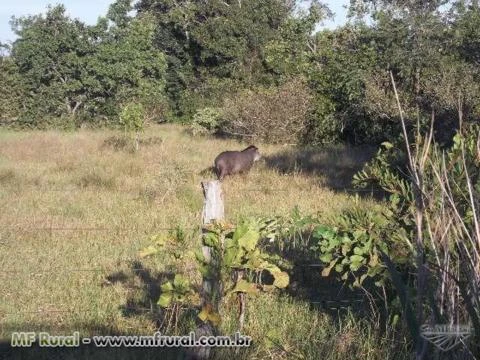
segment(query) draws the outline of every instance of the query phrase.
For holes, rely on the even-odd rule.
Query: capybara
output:
[[[241,173],[248,172],[252,166],[254,162],[259,160],[261,157],[257,147],[253,145],[251,145],[241,151],[226,151],[221,153],[215,158],[214,165],[214,169],[216,173],[219,180],[223,180],[226,175],[232,175],[237,173]]]

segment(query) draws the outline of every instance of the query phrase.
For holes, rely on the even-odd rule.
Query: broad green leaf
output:
[[[213,247],[217,247],[218,245],[218,235],[212,232],[209,232],[205,234],[203,238],[203,244],[207,246]]]
[[[352,255],[351,257],[350,255],[350,259],[351,263],[359,263],[363,261],[364,259],[364,257],[359,255]]]
[[[229,267],[240,265],[240,261],[243,251],[242,251],[237,247],[227,247],[225,251],[223,260],[225,265]]]
[[[238,225],[234,232],[232,239],[236,242],[238,243],[238,239],[245,235],[249,230],[249,227],[247,223],[243,223],[239,225]]]
[[[180,274],[176,274],[174,279],[173,284],[176,290],[182,290],[189,289],[190,285],[189,281],[182,275]]]
[[[251,294],[255,294],[259,292],[257,285],[253,283],[251,283],[243,279],[239,281],[231,291],[231,293],[236,292],[241,292]]]
[[[157,302],[158,305],[165,308],[170,306],[172,302],[173,296],[174,295],[170,292],[166,292],[161,294],[159,299]]]
[[[337,264],[335,267],[335,271],[339,273],[343,272],[344,268],[344,265],[340,264]]]
[[[365,254],[365,250],[361,247],[355,247],[353,250],[354,254],[357,255],[361,255]]]
[[[172,283],[168,281],[168,282],[165,283],[161,285],[161,289],[162,293],[167,292],[171,292],[173,291],[173,287]]]
[[[278,288],[285,288],[288,286],[289,282],[289,276],[286,272],[280,271],[275,271],[271,273],[274,278],[274,282],[273,285]]]
[[[366,230],[361,229],[363,230],[355,230],[353,233],[353,235],[354,239],[359,240],[367,239],[365,238],[367,237]]]
[[[196,259],[199,263],[204,264],[205,262],[205,258],[201,249],[196,249],[194,253]]]
[[[330,263],[332,261],[333,255],[330,253],[326,253],[321,256],[320,255],[320,260],[325,263]]]
[[[237,238],[237,241],[239,246],[244,248],[245,250],[249,252],[254,250],[257,244],[260,237],[260,235],[257,231],[251,230],[246,231],[241,237]]]
[[[186,297],[184,293],[173,292],[172,295],[172,301],[175,303],[184,303],[186,299]]]
[[[246,264],[248,268],[255,269],[262,269],[268,266],[268,262],[266,262],[259,249],[255,249],[254,251],[249,254],[249,258]]]
[[[331,228],[324,226],[317,226],[319,227],[315,228],[314,235],[317,237],[330,238],[333,234],[333,232]]]

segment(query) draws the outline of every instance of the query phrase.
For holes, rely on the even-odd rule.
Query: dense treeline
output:
[[[414,125],[427,126],[434,111],[438,141],[449,141],[453,133],[464,124],[478,120],[479,111],[480,11],[477,1],[364,0],[352,2],[350,23],[337,29],[317,31],[322,20],[329,16],[329,9],[317,1],[309,2],[309,9],[302,8],[299,0],[220,0],[204,1],[182,0],[117,0],[95,26],[90,26],[67,16],[63,6],[50,7],[45,15],[13,19],[12,26],[18,38],[10,47],[4,45],[1,59],[0,120],[2,124],[31,127],[78,127],[86,123],[95,126],[116,124],[122,108],[132,102],[143,104],[148,121],[195,121],[197,128],[239,136],[259,137],[272,142],[294,141],[318,144],[345,141],[356,143],[376,143],[397,137],[399,133],[398,113],[388,73],[392,71],[396,80],[407,120]]]

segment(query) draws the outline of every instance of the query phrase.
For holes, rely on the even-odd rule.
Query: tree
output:
[[[134,17],[129,16],[131,8],[129,1],[120,0],[111,5],[107,18],[100,18],[95,26],[87,26],[79,21],[70,19],[66,14],[64,6],[49,7],[45,15],[30,16],[13,20],[13,27],[18,37],[12,47],[12,56],[26,90],[25,109],[21,116],[23,123],[36,126],[45,123],[47,118],[61,118],[63,123],[77,126],[82,122],[87,121],[98,124],[100,117],[117,118],[122,103],[137,100],[144,105],[149,118],[161,120],[165,111],[164,100],[164,91],[166,62],[163,53],[153,46],[155,26],[152,17],[147,14]]]
[[[240,88],[272,81],[271,76],[265,68],[265,61],[264,49],[266,44],[277,36],[280,27],[292,13],[294,2],[273,0],[262,1],[248,0],[211,1],[205,2],[183,0],[179,1],[164,1],[142,0],[136,6],[139,12],[152,12],[157,18],[157,47],[167,55],[168,66],[167,79],[167,93],[177,116],[190,116],[199,108],[218,105],[227,91],[231,93]]]
[[[89,69],[92,79],[90,86],[91,98],[95,100],[95,106],[103,106],[106,111],[113,108],[116,115],[116,105],[130,102],[135,100],[143,104],[148,117],[157,121],[163,121],[166,110],[165,99],[165,74],[167,65],[165,55],[153,45],[155,26],[152,16],[146,13],[126,21],[126,16],[112,13],[116,8],[114,3],[108,15],[113,19],[121,19],[120,24],[114,23],[108,30],[101,41],[96,47],[96,51],[89,61]],[[122,11],[128,12],[129,8],[121,7]]]
[[[17,120],[21,113],[21,106],[22,98],[24,94],[24,90],[21,79],[19,75],[18,68],[9,53],[10,49],[8,45],[0,43],[0,84],[3,84],[0,87],[0,125],[6,125],[14,123]]]
[[[14,43],[12,49],[12,54],[26,89],[27,96],[25,100],[26,111],[23,115],[24,121],[34,125],[38,124],[40,118],[48,115],[75,117],[78,110],[84,106],[86,101],[85,87],[83,81],[86,74],[86,60],[93,50],[88,41],[88,34],[86,26],[78,20],[72,20],[65,15],[65,8],[61,5],[54,7],[49,7],[45,16],[39,15],[26,17],[12,20],[13,28],[18,38]]]
[[[307,75],[312,71],[315,66],[314,56],[318,51],[316,39],[314,35],[316,26],[327,17],[331,15],[330,9],[317,1],[313,1],[308,12],[301,11],[296,16],[289,16],[281,25],[274,39],[268,42],[265,46],[265,60],[268,69],[276,74],[280,78],[301,75]]]

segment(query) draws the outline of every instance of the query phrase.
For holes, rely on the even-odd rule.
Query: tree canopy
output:
[[[298,141],[314,144],[346,141],[356,143],[377,143],[397,137],[400,133],[398,115],[388,74],[392,72],[397,83],[407,119],[411,126],[427,126],[434,111],[437,119],[436,132],[438,140],[449,141],[456,130],[468,123],[478,121],[479,110],[478,65],[480,57],[480,12],[477,1],[352,0],[349,23],[333,30],[320,30],[319,26],[331,13],[320,1],[312,1],[307,10],[294,0],[222,0],[204,1],[182,0],[116,0],[107,13],[91,26],[69,17],[63,5],[49,7],[45,14],[12,19],[12,26],[18,38],[1,55],[2,96],[0,102],[1,124],[37,127],[57,126],[75,127],[87,122],[93,126],[116,124],[123,106],[130,102],[141,103],[149,120],[190,122],[205,113],[218,113],[218,130],[226,129],[244,115],[233,116],[232,108],[243,112],[250,96],[263,99],[292,95],[288,100],[306,110]],[[289,120],[279,117],[265,124],[256,124],[255,128],[277,127]],[[302,91],[285,93],[286,83],[306,85]],[[259,108],[272,109],[260,103]],[[274,141],[283,141],[281,135]]]

